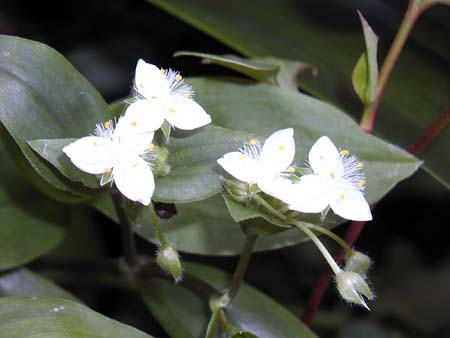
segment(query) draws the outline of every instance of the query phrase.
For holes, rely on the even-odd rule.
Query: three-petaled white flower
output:
[[[160,129],[165,119],[171,126],[185,130],[191,130],[205,125],[210,123],[211,119],[210,115],[206,113],[202,107],[193,100],[193,91],[191,87],[185,83],[181,75],[177,72],[170,69],[167,70],[161,69],[140,59],[136,66],[134,86],[138,99],[128,107],[127,112],[132,111],[144,112],[152,116],[151,120],[147,121],[149,123],[148,127],[154,130]]]
[[[152,143],[154,133],[147,122],[151,116],[145,112],[137,111],[132,111],[120,118],[114,130],[113,121],[108,121],[102,124],[98,124],[95,131],[95,136],[84,137],[66,146],[63,150],[75,165],[81,170],[90,174],[102,175],[101,184],[103,185],[113,180],[119,191],[130,200],[139,202],[145,205],[149,205],[155,187],[154,178],[150,163],[154,147]]]
[[[339,152],[336,147],[328,137],[322,135],[312,147],[309,153],[308,163],[313,173],[302,176],[300,182],[292,185],[293,192],[289,195],[294,198],[289,203],[291,209],[308,213],[318,213],[324,211],[328,206],[338,215],[349,220],[366,221],[372,219],[370,208],[362,192],[365,186],[365,180],[364,175],[360,172],[363,165],[356,156],[350,156],[348,150],[343,150]]]
[[[290,200],[288,195],[291,182],[286,176],[291,174],[295,169],[290,166],[294,158],[295,152],[295,145],[292,128],[287,128],[276,132],[269,136],[263,145],[256,139],[252,139],[247,143],[238,151],[225,154],[222,158],[218,159],[218,163],[230,174],[239,180],[252,184],[257,184],[259,188],[264,192],[283,201]]]

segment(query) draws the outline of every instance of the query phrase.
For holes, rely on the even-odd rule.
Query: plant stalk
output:
[[[168,244],[163,231],[162,230],[160,222],[153,205],[152,202],[149,206],[151,216],[153,224],[154,224],[156,232],[160,241],[161,245],[163,249],[169,246],[168,245]]]
[[[136,251],[136,247],[133,229],[133,224],[126,212],[123,206],[124,198],[122,194],[117,191],[113,191],[111,194],[115,209],[116,212],[119,219],[121,229],[122,241],[125,263],[132,269],[136,267],[139,262],[138,257]]]
[[[228,298],[228,303],[231,303],[237,294],[239,290],[241,284],[251,258],[257,237],[257,235],[247,235],[242,252],[237,266],[235,270],[231,280],[230,285],[226,293],[226,297]]]
[[[374,127],[375,119],[378,108],[389,78],[402,50],[415,23],[425,8],[425,6],[421,5],[419,0],[410,0],[407,10],[397,33],[389,51],[384,61],[378,77],[378,90],[374,102],[364,109],[363,115],[361,121],[361,126],[363,130],[369,133],[372,133]]]

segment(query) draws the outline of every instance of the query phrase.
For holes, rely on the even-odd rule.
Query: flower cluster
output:
[[[170,69],[159,69],[155,66],[147,63],[141,59],[137,63],[134,88],[135,96],[134,102],[128,107],[123,116],[119,118],[117,123],[110,121],[98,124],[95,130],[95,135],[84,137],[66,146],[63,150],[71,160],[73,164],[83,171],[95,175],[102,175],[101,185],[113,182],[119,191],[129,199],[146,205],[150,204],[155,186],[152,168],[152,161],[155,156],[155,147],[152,142],[155,131],[160,128],[165,120],[173,127],[186,130],[191,130],[211,123],[211,117],[193,99],[193,92],[190,86],[186,84],[180,74]]]
[[[363,164],[346,149],[339,151],[328,137],[323,136],[316,141],[310,150],[307,163],[309,174],[299,176],[295,174],[299,171],[292,164],[295,153],[295,145],[292,127],[276,132],[269,136],[263,145],[259,140],[253,139],[247,143],[238,151],[225,154],[218,162],[227,172],[239,180],[245,182],[250,185],[257,184],[261,191],[282,201],[288,205],[289,209],[306,213],[318,213],[326,211],[329,207],[338,215],[348,220],[366,221],[372,219],[370,208],[364,197],[365,179],[361,171]]]

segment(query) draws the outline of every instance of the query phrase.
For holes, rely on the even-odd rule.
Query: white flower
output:
[[[193,100],[193,92],[191,87],[185,83],[181,75],[177,72],[170,69],[166,70],[157,68],[156,66],[145,62],[144,60],[140,59],[137,64],[135,74],[135,90],[139,99],[131,104],[127,111],[141,111],[146,113],[151,116],[151,119],[147,120],[149,129],[156,130],[160,128],[165,120],[172,126],[184,130],[191,130],[205,125],[210,123],[211,119],[210,115],[206,113],[202,107]]]
[[[365,179],[361,171],[363,164],[354,156],[349,156],[349,151],[345,150],[339,151],[328,137],[322,135],[312,147],[309,153],[309,165],[314,173],[302,176],[300,182],[292,185],[294,199],[289,202],[291,209],[307,213],[318,213],[323,211],[329,206],[338,215],[349,220],[366,221],[372,219],[370,208],[362,193],[365,185]]]
[[[237,152],[232,152],[225,154],[222,158],[218,159],[218,163],[230,174],[239,180],[246,182],[251,185],[256,183],[262,191],[283,201],[290,200],[290,196],[286,195],[290,192],[289,188],[292,183],[286,176],[291,174],[294,169],[290,166],[294,158],[295,152],[295,145],[292,128],[288,128],[274,133],[268,137],[263,146],[258,140],[252,139],[247,143]]]
[[[152,143],[154,133],[148,127],[144,121],[148,118],[142,116],[142,112],[133,110],[120,118],[114,131],[112,120],[102,124],[98,124],[95,131],[95,136],[84,137],[66,146],[63,150],[75,165],[81,170],[90,174],[98,175],[102,174],[101,184],[103,185],[113,180],[119,191],[130,200],[139,202],[145,205],[149,205],[155,187],[154,178],[149,161],[154,147]]]

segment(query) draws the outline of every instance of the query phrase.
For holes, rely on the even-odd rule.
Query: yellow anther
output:
[[[336,177],[336,175],[332,172],[330,172],[330,175],[331,179],[335,179]]]
[[[364,188],[366,184],[364,180],[360,180],[358,183],[358,185],[360,188]]]
[[[139,164],[137,162],[133,164],[132,167],[132,168],[136,168]]]
[[[137,122],[133,121],[132,123],[131,121],[131,125],[134,127],[138,126],[137,125]]]
[[[239,157],[240,162],[241,161],[242,161],[246,160],[246,156],[242,155]]]
[[[151,151],[152,150],[156,147],[155,146],[154,144],[151,144],[146,148]]]
[[[109,173],[113,170],[110,168],[105,168],[104,171],[104,173]]]
[[[342,149],[340,152],[340,154],[346,156],[350,154],[350,151],[347,149]]]
[[[103,124],[104,128],[108,129],[109,127],[110,129],[110,121],[105,121]]]
[[[98,144],[96,140],[93,140],[93,145],[95,146],[99,145]]]
[[[363,168],[364,166],[365,165],[361,162],[358,162],[357,165],[358,168]]]
[[[185,98],[190,99],[191,99],[191,94],[189,93],[185,93],[184,96]]]
[[[175,77],[175,80],[178,81],[182,80],[184,78],[179,74],[178,73]]]
[[[174,113],[175,111],[175,109],[173,108],[169,108],[169,112]]]
[[[291,166],[289,167],[288,167],[287,171],[291,173],[294,173],[296,171],[295,167]]]
[[[342,200],[345,198],[345,194],[343,193],[341,193],[339,197],[341,201]]]
[[[248,142],[252,145],[256,145],[258,142],[258,140],[256,139],[252,139]]]
[[[165,74],[165,71],[162,67],[160,70],[160,74]]]
[[[282,145],[279,145],[278,148],[280,151],[284,151],[285,149],[286,148]]]
[[[319,155],[319,158],[321,162],[325,159],[324,158],[322,155]]]
[[[150,97],[154,100],[158,99],[158,97],[156,96],[152,96]]]
[[[248,187],[251,188],[252,188],[252,186],[256,183],[252,181],[251,180],[248,184]]]

